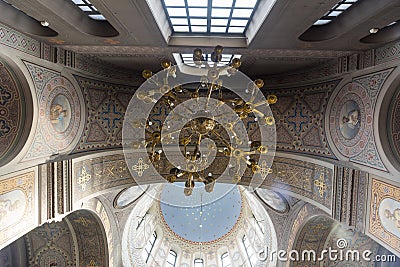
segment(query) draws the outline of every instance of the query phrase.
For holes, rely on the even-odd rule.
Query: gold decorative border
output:
[[[379,217],[379,207],[381,202],[386,198],[391,198],[395,200],[400,201],[400,188],[384,182],[374,179],[372,179],[371,193],[369,222],[368,231],[371,235],[378,239],[392,248],[397,251],[400,251],[400,238],[394,234],[385,229]]]

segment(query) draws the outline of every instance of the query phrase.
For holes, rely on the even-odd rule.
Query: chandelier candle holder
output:
[[[205,62],[202,49],[196,48],[193,53],[194,68],[183,64],[174,66],[168,59],[161,62],[163,70],[154,75],[150,70],[143,70],[142,75],[146,80],[132,98],[126,112],[123,130],[124,154],[132,175],[138,184],[165,182],[184,182],[184,194],[190,196],[198,183],[204,184],[205,191],[209,192],[213,190],[216,180],[226,183],[242,183],[257,189],[270,172],[275,152],[276,136],[274,118],[269,105],[277,103],[277,97],[271,93],[266,95],[260,90],[264,85],[263,79],[252,81],[238,69],[242,63],[239,58],[233,58],[229,64],[221,67],[219,63],[222,58],[223,46],[216,46],[211,54],[211,62]]]

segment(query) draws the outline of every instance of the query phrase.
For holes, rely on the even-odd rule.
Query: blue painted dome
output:
[[[202,188],[200,183],[196,183],[195,189],[191,196],[185,196],[183,192],[183,184],[179,187],[177,182],[176,184],[165,184],[161,192],[160,205],[161,213],[167,226],[178,236],[192,242],[212,242],[224,236],[230,232],[240,217],[242,205],[241,195],[237,186],[226,184],[216,183],[213,192],[209,193]]]

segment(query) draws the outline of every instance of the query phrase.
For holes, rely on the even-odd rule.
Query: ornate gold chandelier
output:
[[[222,175],[230,177],[232,182],[237,183],[242,179],[244,172],[259,176],[263,179],[270,173],[274,149],[274,138],[267,136],[266,140],[261,140],[267,131],[271,137],[275,132],[274,119],[268,106],[277,102],[277,97],[271,93],[265,97],[260,90],[264,85],[263,80],[259,79],[247,82],[246,88],[236,89],[236,93],[229,93],[225,83],[229,83],[229,87],[235,87],[238,82],[224,82],[229,78],[239,75],[240,59],[234,57],[228,65],[219,67],[223,50],[223,46],[216,46],[211,54],[211,62],[205,62],[202,49],[196,48],[193,53],[193,61],[197,67],[191,67],[192,71],[198,71],[200,79],[183,84],[177,77],[187,75],[168,60],[162,61],[161,65],[164,70],[158,74],[154,74],[149,70],[143,70],[142,75],[146,80],[147,88],[142,88],[136,92],[135,97],[137,111],[130,111],[136,118],[127,120],[130,128],[126,133],[124,138],[126,144],[124,153],[128,161],[136,160],[139,156],[128,156],[140,151],[148,156],[144,159],[166,180],[171,183],[179,181],[185,181],[184,195],[191,195],[196,182],[203,182],[207,192],[212,192],[217,178]],[[162,121],[154,119],[151,115],[147,117],[137,118],[140,111],[140,105],[150,111],[150,105],[164,108],[165,117]],[[215,171],[223,165],[227,172]],[[171,147],[168,156],[165,150]],[[257,125],[258,130],[251,127]],[[246,93],[245,97],[238,96]],[[209,162],[212,157],[214,162]],[[155,114],[152,110],[149,114]]]

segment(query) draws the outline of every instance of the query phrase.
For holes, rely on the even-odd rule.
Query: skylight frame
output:
[[[240,0],[232,0],[232,5],[226,7],[216,6],[212,6],[213,0],[207,0],[207,6],[201,5],[189,5],[190,0],[183,0],[184,6],[178,5],[168,5],[165,3],[173,0],[162,0],[161,2],[171,30],[172,34],[179,36],[179,35],[184,36],[190,35],[195,36],[200,35],[213,36],[228,35],[233,37],[236,36],[244,37],[247,30],[259,5],[260,0],[254,0],[254,6],[236,7],[236,2],[240,2]],[[199,8],[207,10],[207,16],[190,16],[190,8]],[[175,16],[169,13],[169,8],[183,8],[187,11],[185,16]],[[250,16],[237,17],[233,16],[234,10],[251,10]],[[217,17],[212,15],[213,10],[229,10],[229,16],[225,15],[226,16]],[[213,19],[226,19],[227,23],[223,26],[216,26],[211,24]],[[208,24],[196,25],[191,23],[190,18],[195,19],[205,19]],[[242,20],[246,21],[246,26],[238,26],[230,25],[232,20],[235,21]],[[187,23],[181,24],[174,24],[170,19],[186,19]],[[192,26],[199,26],[206,27],[206,30],[193,31]]]
[[[94,20],[102,21],[106,21],[106,19],[103,14],[101,14],[93,4],[88,0],[71,0],[77,7],[89,17]]]
[[[242,55],[236,54],[222,54],[222,58],[220,62],[217,65],[218,67],[225,66],[231,63],[231,62],[233,58],[238,58],[240,59]],[[180,57],[183,63],[189,66],[193,66],[192,67],[196,66],[196,65],[193,60],[193,55],[191,54],[179,54]],[[213,63],[213,61],[211,59],[211,53],[207,53],[209,54],[203,54],[204,60],[205,61],[209,63]],[[226,59],[229,57],[229,60]]]
[[[323,16],[315,22],[314,22],[313,26],[320,26],[328,24],[343,13],[344,12],[350,8],[356,3],[360,0],[341,0],[334,6]],[[345,8],[341,5],[345,5],[349,7]]]

